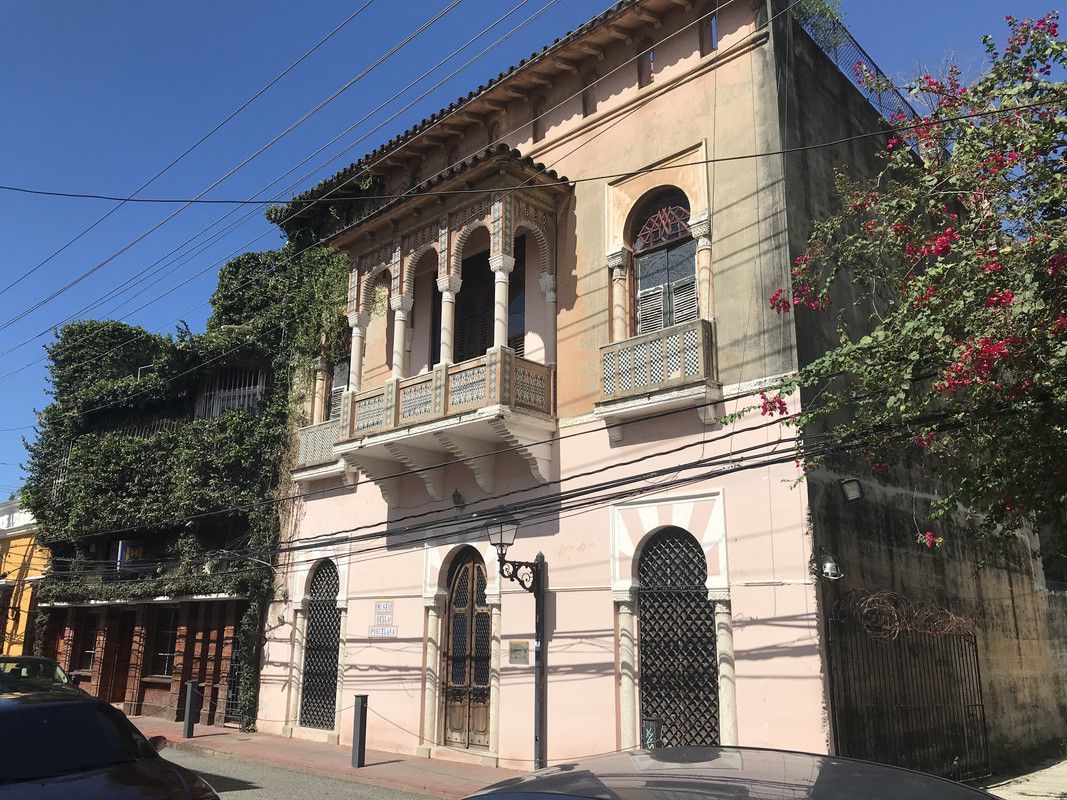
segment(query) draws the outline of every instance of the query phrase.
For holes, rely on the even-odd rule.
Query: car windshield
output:
[[[17,658],[0,658],[0,691],[16,691],[21,688],[32,686],[45,686],[56,683],[65,684],[70,683],[70,678],[55,662],[45,659],[33,659]]]
[[[147,742],[119,712],[105,704],[85,701],[72,702],[37,702],[13,703],[0,710],[0,726],[4,743],[0,750],[0,782],[17,782],[79,772],[155,756],[155,752]]]

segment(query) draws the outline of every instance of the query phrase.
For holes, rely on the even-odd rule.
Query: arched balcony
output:
[[[345,241],[338,245],[354,255],[348,309],[352,338],[349,384],[337,419],[300,429],[294,480],[307,481],[355,468],[379,484],[387,500],[396,490],[396,474],[416,469],[433,499],[445,498],[444,469],[424,469],[452,459],[467,463],[481,489],[493,491],[495,452],[514,449],[523,457],[535,482],[548,481],[552,448],[543,442],[556,430],[556,302],[553,246],[556,197],[565,190],[556,176],[504,147],[471,159],[460,169],[465,185],[485,190],[435,198],[423,192],[383,208],[360,226],[364,241],[378,242],[376,248],[357,250]],[[383,381],[363,361],[372,330],[383,332],[391,357],[380,365],[390,373]],[[388,284],[388,311],[375,288]],[[521,184],[523,192],[506,190]]]

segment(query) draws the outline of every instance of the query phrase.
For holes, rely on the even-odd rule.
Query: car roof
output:
[[[716,797],[762,800],[853,798],[860,800],[913,800],[917,797],[931,797],[940,800],[973,800],[990,795],[956,783],[909,770],[840,757],[755,748],[705,747],[625,751],[552,767],[490,786],[476,793],[475,797],[504,796],[523,797],[560,795],[594,800],[655,800]]]
[[[13,656],[11,655],[2,655],[0,658],[0,662],[7,662],[11,661],[18,662],[24,662],[28,661],[39,662],[46,662],[52,664],[59,664],[55,659],[40,656],[28,655]]]

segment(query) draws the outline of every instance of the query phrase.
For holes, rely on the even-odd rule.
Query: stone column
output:
[[[490,256],[490,266],[494,274],[494,330],[493,347],[499,347],[507,346],[508,334],[509,278],[515,262],[514,257],[506,254]]]
[[[725,746],[738,744],[736,690],[731,605],[728,594],[715,592],[711,598],[714,602],[715,609],[716,643],[719,691],[719,716],[720,744]]]
[[[408,369],[407,364],[406,333],[408,317],[413,305],[413,296],[395,295],[390,298],[390,306],[394,313],[393,354],[392,367],[392,378],[397,379],[407,377]]]
[[[501,715],[501,694],[500,690],[501,654],[501,609],[500,594],[486,597],[491,613],[490,667],[490,715],[489,748],[491,755],[489,759],[483,762],[496,767],[499,756],[499,738]]]
[[[539,282],[540,288],[545,293],[546,319],[544,345],[544,359],[546,364],[555,364],[557,360],[557,307],[556,276],[547,273],[541,275]]]
[[[611,279],[612,329],[611,341],[616,342],[629,338],[629,308],[627,278],[628,255],[625,251],[621,250],[608,255],[608,263]]]
[[[315,378],[312,392],[310,418],[311,424],[316,424],[325,421],[326,402],[329,392],[329,374],[319,358],[315,364]]]
[[[367,325],[367,319],[365,314],[349,314],[348,319],[351,330],[350,365],[348,389],[353,392],[357,392],[361,390],[364,347],[364,341]]]
[[[460,290],[462,282],[460,275],[448,275],[437,278],[437,287],[441,294],[441,304],[440,356],[438,364],[452,364],[454,356],[454,318],[456,294]]]
[[[714,319],[714,281],[712,271],[712,249],[710,220],[706,217],[690,221],[690,230],[696,241],[696,276],[700,318],[710,320]]]
[[[617,605],[619,636],[620,702],[620,745],[623,750],[638,746],[637,705],[637,685],[635,655],[634,611],[634,602],[632,594],[629,591],[615,594]]]
[[[427,616],[427,629],[424,667],[422,739],[417,749],[417,756],[429,758],[437,737],[437,709],[439,702],[440,636],[440,606],[438,596],[424,598]]]

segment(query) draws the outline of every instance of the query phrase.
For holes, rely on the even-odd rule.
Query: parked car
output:
[[[489,786],[470,797],[485,800],[543,800],[549,796],[590,800],[684,800],[702,798],[749,800],[906,800],[976,800],[993,796],[954,782],[913,771],[845,758],[762,749],[726,747],[716,748],[696,747],[627,751],[559,765]]]
[[[47,690],[52,684],[73,685],[70,677],[55,660],[36,656],[0,656],[0,692]]]
[[[220,800],[208,783],[192,772],[160,757],[157,750],[166,745],[163,736],[147,740],[120,710],[70,687],[56,686],[49,690],[31,693],[0,694],[0,730],[4,740],[0,752],[0,800],[57,800],[106,798],[110,800]]]

